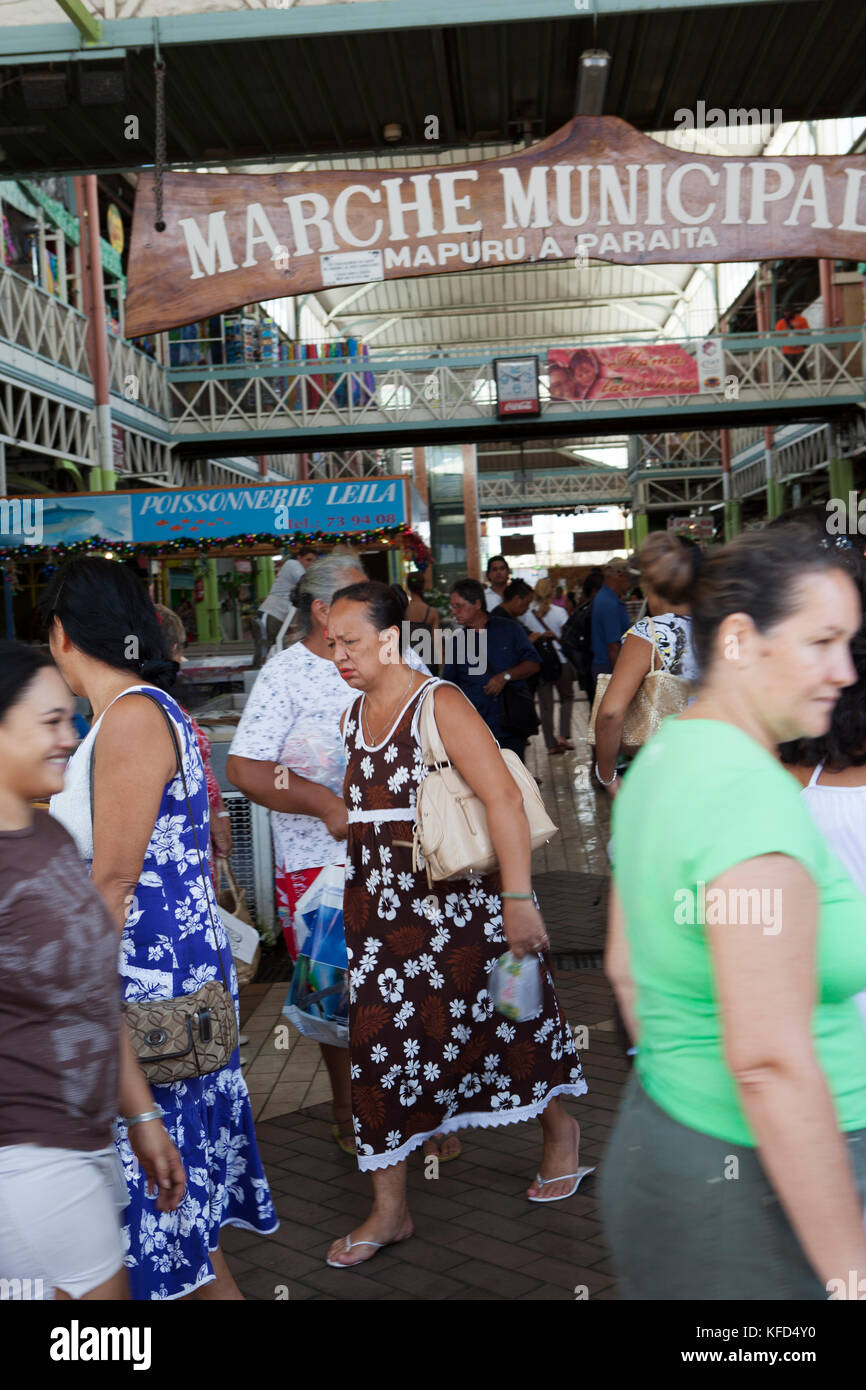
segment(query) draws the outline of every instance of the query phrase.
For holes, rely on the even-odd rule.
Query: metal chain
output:
[[[164,85],[165,81],[166,65],[163,60],[154,64],[155,84],[155,104],[156,120],[154,181],[153,188],[155,196],[155,229],[162,232],[165,228],[163,213],[163,177],[166,160],[166,138]]]

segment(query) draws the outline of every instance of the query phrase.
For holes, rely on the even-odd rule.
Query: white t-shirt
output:
[[[301,640],[273,656],[260,671],[249,697],[229,751],[234,756],[281,764],[304,778],[325,786],[342,799],[345,768],[345,754],[339,725],[341,716],[359,694],[340,675],[333,661],[315,655]],[[335,841],[321,819],[305,815],[270,811],[276,869],[291,872],[345,861],[346,841]],[[404,655],[408,664],[430,673],[409,647]]]
[[[544,633],[549,629],[557,639],[561,634],[568,617],[567,611],[553,604],[544,615],[543,620],[539,619],[531,607],[520,620],[529,631],[535,633]],[[554,646],[557,655],[564,663],[566,659],[558,641],[554,640]]]
[[[262,603],[259,611],[270,614],[280,622],[284,621],[291,605],[290,593],[306,572],[298,560],[289,558],[284,561],[267,597]]]
[[[501,604],[502,600],[501,596],[495,592],[492,588],[485,589],[485,600],[486,608],[489,613]]]

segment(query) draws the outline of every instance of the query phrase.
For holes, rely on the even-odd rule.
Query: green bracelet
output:
[[[499,896],[503,899],[530,900],[534,899],[534,892],[524,893],[510,892],[502,891]]]

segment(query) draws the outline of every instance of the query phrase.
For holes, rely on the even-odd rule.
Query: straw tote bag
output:
[[[485,805],[449,760],[435,721],[433,686],[425,696],[420,708],[418,728],[425,766],[430,770],[418,789],[416,822],[413,835],[413,867],[416,872],[425,866],[429,884],[448,878],[463,878],[471,873],[488,874],[498,867],[490,836]],[[510,750],[499,750],[523,796],[523,806],[529,825],[532,850],[538,847],[558,832],[547,814],[535,780],[515,753]]]
[[[621,742],[624,747],[640,747],[652,737],[664,719],[682,713],[694,690],[694,682],[671,673],[664,668],[663,659],[658,649],[654,624],[650,617],[652,647],[651,668],[642,681],[626,712]],[[611,679],[611,674],[600,674],[598,678],[587,738],[591,746],[596,743],[595,727],[598,711]],[[660,663],[659,669],[654,668],[657,655]]]

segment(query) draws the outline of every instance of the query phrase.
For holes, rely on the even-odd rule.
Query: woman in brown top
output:
[[[162,1211],[175,1210],[184,1195],[185,1175],[179,1156],[154,1108],[154,1100],[121,1024],[116,931],[101,896],[91,882],[68,833],[45,812],[30,805],[62,789],[66,760],[78,741],[71,720],[75,701],[53,664],[33,647],[0,641],[0,1271],[1,1297],[128,1299],[119,1215],[128,1200],[111,1129],[117,1110],[130,1117],[130,1141]]]
[[[559,1098],[584,1094],[586,1088],[571,1031],[560,1011],[549,968],[545,926],[530,889],[530,839],[520,792],[486,725],[458,689],[413,670],[400,656],[401,608],[388,587],[370,581],[337,592],[329,614],[328,640],[341,675],[360,695],[342,719],[346,749],[347,858],[344,915],[349,962],[352,1095],[359,1167],[373,1175],[374,1203],[370,1217],[331,1247],[328,1263],[340,1267],[362,1263],[384,1245],[407,1239],[414,1232],[406,1200],[406,1158],[435,1134],[448,1135],[466,1126],[499,1127],[537,1116],[545,1139],[539,1171],[526,1192],[530,1201],[554,1201],[571,1195],[588,1170],[578,1168],[579,1127]],[[448,756],[483,802],[501,873],[428,884],[425,869],[414,870],[411,841],[418,787],[425,775],[417,714],[424,697],[435,700],[435,719]],[[495,1012],[487,973],[508,947],[516,957],[537,952],[542,988],[542,1010],[530,1021],[514,1022]]]

